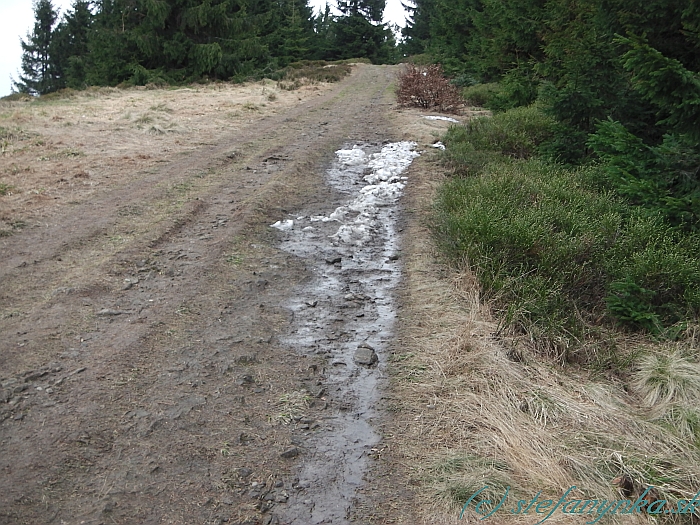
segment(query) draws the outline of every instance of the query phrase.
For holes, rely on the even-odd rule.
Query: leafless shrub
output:
[[[449,83],[443,74],[442,66],[438,65],[418,66],[410,63],[398,77],[397,101],[402,106],[414,106],[429,109],[436,109],[443,112],[457,112],[464,104],[457,88]]]

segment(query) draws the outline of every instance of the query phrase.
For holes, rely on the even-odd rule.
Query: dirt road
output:
[[[333,165],[335,150],[361,144],[369,154],[379,152],[383,144],[408,138],[392,118],[395,68],[361,65],[346,80],[292,108],[258,119],[201,147],[125,177],[123,182],[70,202],[23,231],[0,239],[0,333],[0,524],[96,523],[346,523],[378,438],[372,427],[393,334],[392,300],[400,268],[396,239],[371,241],[363,260],[380,255],[369,270],[357,252],[320,248],[291,234],[305,226],[314,238],[327,238],[321,219],[351,201],[352,185],[362,184],[362,167],[348,187],[329,184],[326,172]],[[376,349],[380,364],[358,365],[349,353],[364,345]],[[304,217],[290,233],[269,227],[272,223]],[[398,208],[375,220],[402,228]]]

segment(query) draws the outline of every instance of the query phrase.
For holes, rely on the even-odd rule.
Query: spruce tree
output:
[[[54,67],[57,86],[78,89],[85,87],[86,76],[85,63],[88,52],[88,37],[93,18],[88,0],[74,0],[72,7],[65,15],[54,31],[51,49],[51,61]]]
[[[19,76],[19,80],[12,83],[18,91],[36,95],[48,93],[55,90],[57,86],[54,69],[51,62],[51,47],[54,27],[58,14],[50,0],[36,0],[33,7],[35,19],[33,31],[27,35],[27,40],[21,40],[21,45],[23,52],[21,66],[22,72]]]
[[[395,61],[395,42],[391,30],[382,23],[386,0],[338,0],[338,8],[343,15],[335,20],[335,41],[334,58],[344,59],[351,58],[368,58],[375,63],[386,63]]]
[[[430,40],[430,19],[433,9],[434,0],[412,0],[410,4],[402,2],[402,5],[407,15],[406,25],[402,30],[403,41],[400,47],[401,52],[407,56],[421,54],[425,52]]]

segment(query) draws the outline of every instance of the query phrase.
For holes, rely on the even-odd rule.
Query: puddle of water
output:
[[[275,509],[275,513],[285,524],[304,525],[327,523],[344,524],[357,489],[361,485],[369,451],[380,439],[372,426],[384,381],[388,343],[392,339],[396,315],[393,294],[400,277],[400,266],[397,260],[397,203],[407,180],[401,175],[419,153],[413,151],[415,143],[401,142],[380,146],[363,144],[338,151],[334,163],[327,173],[327,181],[344,199],[331,214],[298,217],[293,222],[281,221],[272,225],[285,232],[281,248],[309,261],[314,277],[287,306],[294,312],[293,330],[284,342],[301,353],[324,355],[327,359],[325,386],[333,403],[334,413],[308,441],[308,452],[303,460],[298,478],[303,491]],[[354,363],[355,352],[360,344],[370,345],[379,356],[379,363],[371,368]]]

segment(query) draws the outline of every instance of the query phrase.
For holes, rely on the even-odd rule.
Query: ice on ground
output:
[[[447,148],[445,146],[440,140],[432,145],[433,148],[444,150]]]
[[[307,220],[311,223],[340,222],[338,230],[330,237],[337,243],[360,247],[370,241],[373,235],[383,227],[380,219],[388,213],[381,210],[396,203],[406,185],[407,177],[401,175],[420,154],[414,151],[417,143],[404,141],[385,145],[380,152],[369,155],[359,146],[355,146],[351,149],[343,149],[336,152],[339,163],[346,168],[339,171],[339,175],[345,177],[360,177],[365,169],[371,172],[363,177],[367,185],[361,188],[353,200],[338,208],[329,215],[314,215],[297,218],[299,222]],[[294,220],[277,221],[271,226],[285,232],[294,229]],[[304,232],[314,231],[313,227],[307,226],[300,229]]]
[[[438,116],[424,116],[423,118],[430,120],[437,120],[446,121],[454,123],[459,123],[460,121],[456,119],[450,117]]]
[[[380,153],[373,154],[367,166],[374,171],[371,174],[364,177],[367,182],[371,184],[375,184],[380,181],[391,181],[408,168],[412,162],[419,154],[412,150],[417,146],[415,142],[404,141],[396,143],[389,144],[383,147]]]
[[[282,221],[278,221],[270,226],[277,229],[278,229],[282,231],[288,231],[293,229],[294,225],[294,221],[292,220],[286,220]]]
[[[372,172],[363,178],[369,184],[362,188],[356,198],[347,205],[339,207],[327,217],[312,218],[312,220],[335,221],[342,223],[337,232],[331,237],[340,243],[361,246],[368,242],[377,228],[377,221],[381,208],[391,205],[399,198],[405,186],[407,178],[400,176],[420,154],[414,151],[417,143],[404,141],[385,145],[380,152],[367,156],[363,150],[357,146],[350,150],[340,150],[336,152],[340,162],[346,165],[359,166],[366,165]]]
[[[366,154],[359,146],[355,146],[350,150],[340,150],[336,151],[339,161],[343,164],[351,166],[354,165],[360,165],[366,163]]]

